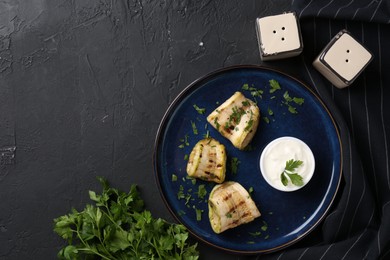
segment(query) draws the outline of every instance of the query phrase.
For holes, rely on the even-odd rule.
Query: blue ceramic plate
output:
[[[278,71],[258,66],[237,66],[216,71],[194,82],[181,92],[168,109],[160,125],[156,138],[154,160],[154,165],[157,182],[165,203],[175,218],[187,227],[194,236],[208,244],[230,252],[247,254],[272,252],[287,247],[309,233],[321,222],[333,201],[340,183],[342,162],[341,144],[338,131],[331,114],[321,100],[309,88],[299,81]],[[207,134],[224,144],[228,155],[228,166],[225,181],[231,180],[236,181],[249,190],[262,215],[252,222],[218,234],[213,232],[209,223],[207,201],[208,195],[215,184],[187,178],[186,170],[187,158],[195,144]],[[259,160],[262,151],[269,142],[281,136],[292,136],[303,140],[312,150],[316,160],[316,168],[313,178],[306,186],[296,192],[281,192],[268,185],[260,172]],[[261,120],[256,134],[247,151],[240,151],[208,124],[205,117],[232,95],[236,91],[241,91],[246,97],[256,101],[261,111]],[[271,93],[270,80],[276,80],[282,88]],[[304,103],[300,105],[292,101],[287,102],[285,98],[286,94],[298,102],[303,99]],[[234,161],[239,161],[236,173],[230,169]],[[200,114],[193,105],[206,110],[204,114]],[[202,196],[205,189],[207,192],[206,196]]]

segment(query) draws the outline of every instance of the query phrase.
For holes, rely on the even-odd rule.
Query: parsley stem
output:
[[[77,224],[77,227],[76,232],[78,237],[81,242],[85,247],[84,249],[77,249],[79,250],[86,251],[90,251],[97,255],[98,255],[104,259],[105,259],[109,260],[114,259],[112,255],[108,252],[107,253],[113,258],[109,258],[106,256],[101,254],[97,251],[93,250],[87,242],[83,240],[79,231],[79,227]],[[104,245],[103,246],[105,249]]]
[[[99,252],[94,250],[89,247],[87,248],[79,248],[76,250],[81,251],[90,251],[99,256],[103,259],[110,260],[115,259],[117,258],[108,258],[108,257],[104,255],[99,253]],[[110,255],[111,257],[111,254]]]

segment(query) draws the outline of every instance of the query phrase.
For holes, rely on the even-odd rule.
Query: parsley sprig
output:
[[[282,184],[285,186],[287,186],[290,178],[291,183],[294,185],[299,186],[303,186],[303,178],[298,173],[294,172],[296,169],[297,168],[303,164],[303,162],[304,161],[291,159],[291,160],[286,161],[286,165],[284,170],[281,174],[280,176]]]
[[[144,203],[135,185],[132,185],[128,193],[109,187],[107,182],[102,178],[98,178],[103,186],[103,190],[101,194],[89,190],[89,197],[96,205],[88,204],[81,212],[74,209],[68,214],[54,219],[54,231],[64,239],[68,241],[68,245],[61,249],[58,254],[59,259],[89,259],[94,256],[103,259],[113,260],[120,259],[198,259],[199,253],[196,248],[196,244],[190,245],[187,240],[189,235],[185,227],[179,224],[172,224],[160,218],[154,219],[150,211],[144,209]]]

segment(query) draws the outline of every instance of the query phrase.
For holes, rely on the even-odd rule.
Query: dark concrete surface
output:
[[[147,207],[156,216],[173,221],[161,198],[154,178],[152,158],[155,133],[165,110],[178,93],[198,77],[222,67],[239,64],[260,64],[254,22],[256,17],[280,13],[289,10],[291,1],[242,1],[238,0],[196,1],[159,0],[155,1],[129,0],[40,0],[18,1],[6,0],[0,2],[0,151],[2,158],[0,173],[0,259],[53,259],[64,242],[52,231],[54,218],[69,212],[72,206],[80,209],[89,201],[88,190],[101,191],[95,176],[105,176],[112,185],[126,191],[133,183],[138,184]],[[240,259],[245,257],[229,255],[200,243],[199,248],[203,259]]]

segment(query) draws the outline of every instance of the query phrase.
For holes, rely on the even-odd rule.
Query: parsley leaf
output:
[[[284,170],[281,174],[281,181],[284,186],[287,186],[288,184],[289,178],[293,185],[300,186],[301,186],[305,183],[303,183],[303,178],[299,174],[294,172],[295,170],[303,164],[303,161],[291,159],[291,160],[286,161],[285,169]]]
[[[195,123],[196,122],[190,121],[194,136],[195,135],[199,134],[198,133],[198,130]]]
[[[303,161],[291,159],[291,160],[286,161],[286,165],[283,172],[280,175],[280,179],[283,185],[286,186],[288,185],[288,179],[290,179],[291,183],[295,185],[296,186],[302,186],[303,184],[303,180],[302,176],[295,172],[294,172],[297,168],[303,164]]]
[[[196,105],[195,103],[193,106],[196,111],[200,114],[204,114],[206,110],[205,108],[201,108]]]
[[[237,173],[238,167],[241,162],[237,157],[232,157],[230,161],[230,165],[231,173],[234,175],[238,174]]]
[[[276,91],[281,89],[281,88],[278,81],[277,81],[273,79],[269,80],[269,81],[271,89],[270,88],[269,93],[274,93]]]
[[[246,82],[244,85],[243,83],[242,90],[249,90],[249,86]]]

